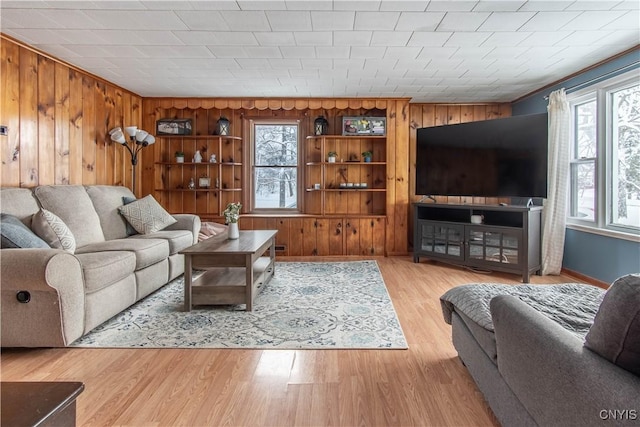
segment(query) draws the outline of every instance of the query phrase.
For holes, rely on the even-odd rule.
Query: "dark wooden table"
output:
[[[278,230],[241,230],[238,239],[228,239],[226,233],[205,240],[178,253],[185,255],[184,291],[185,311],[190,311],[193,305],[240,304],[246,304],[246,310],[251,311],[255,295],[258,287],[267,283],[273,276],[275,272],[275,237]],[[203,275],[193,280],[192,269],[202,269],[207,270]],[[268,256],[263,256],[268,249]]]
[[[1,410],[0,425],[5,426],[19,427],[26,426],[46,426],[67,427],[76,425],[76,399],[84,389],[84,384],[80,382],[0,382],[0,388],[1,400],[0,404]]]

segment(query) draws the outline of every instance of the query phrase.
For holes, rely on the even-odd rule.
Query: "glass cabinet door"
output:
[[[421,252],[427,255],[431,253],[440,257],[462,258],[464,255],[463,247],[464,237],[464,226],[451,225],[426,221],[420,221],[420,238],[419,247]]]
[[[478,229],[480,228],[469,227],[467,239],[468,241],[468,250],[467,259],[470,264],[480,265],[488,263],[507,264],[517,266],[522,262],[520,245],[521,237],[517,231],[486,228]]]

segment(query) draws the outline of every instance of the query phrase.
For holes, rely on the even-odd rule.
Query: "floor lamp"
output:
[[[127,143],[125,136],[120,127],[116,127],[108,132],[112,141],[120,144],[127,148],[131,156],[132,172],[132,191],[135,195],[136,187],[136,175],[135,171],[138,159],[138,154],[141,149],[147,146],[155,143],[155,137],[147,132],[136,127],[136,126],[125,127],[125,131],[130,139],[130,143]]]

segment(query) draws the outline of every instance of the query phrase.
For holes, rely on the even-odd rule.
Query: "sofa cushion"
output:
[[[86,190],[99,217],[103,233],[106,240],[118,239],[127,237],[127,222],[123,216],[119,212],[118,208],[123,205],[123,197],[130,197],[135,200],[134,194],[128,188],[121,186],[114,186],[99,185],[95,186],[87,186]]]
[[[640,274],[630,274],[617,279],[607,291],[595,317],[594,322],[585,339],[585,346],[615,364],[640,376]]]
[[[33,215],[32,223],[32,227],[35,233],[48,243],[50,247],[64,250],[74,254],[76,247],[76,241],[74,236],[66,224],[56,215],[45,209],[41,209],[39,212]]]
[[[136,265],[136,258],[134,253],[126,251],[109,251],[105,252],[95,252],[75,255],[79,260],[83,271],[86,293],[94,292],[109,286],[125,278],[133,273]]]
[[[3,213],[0,216],[1,248],[49,248],[50,246],[44,240],[39,237],[22,222],[18,217]]]
[[[88,253],[108,251],[126,251],[134,253],[136,261],[135,270],[139,270],[161,261],[169,256],[169,245],[166,239],[141,239],[127,238],[125,239],[116,239],[84,246],[77,249],[75,253]]]
[[[105,240],[99,217],[87,192],[85,187],[77,185],[55,185],[51,186],[42,186],[35,188],[34,193],[43,208],[49,210],[59,217],[68,226],[75,238],[78,247],[84,246],[93,243],[101,242]]]
[[[190,231],[184,230],[163,230],[149,234],[140,234],[130,237],[133,239],[164,239],[168,241],[170,255],[176,254],[176,253],[193,245],[193,235]]]
[[[119,208],[120,212],[124,215],[128,222],[141,234],[149,234],[163,229],[168,226],[177,222],[151,195],[145,197],[123,206]]]
[[[32,190],[27,188],[2,188],[0,191],[0,208],[2,209],[2,213],[5,213],[13,215],[22,221],[27,227],[31,227],[31,221],[32,215],[38,212],[40,208],[36,199],[33,194]]]
[[[132,236],[138,234],[138,233],[128,221],[122,215],[122,213],[119,214],[122,216],[123,220],[126,224],[126,232],[127,236]],[[123,205],[126,205],[131,203],[137,200],[136,198],[132,196],[132,197],[123,196],[122,201]]]

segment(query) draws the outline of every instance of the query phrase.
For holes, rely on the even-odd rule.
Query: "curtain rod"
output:
[[[637,68],[640,63],[638,62],[637,61],[606,73],[600,76],[591,79],[581,83],[575,85],[565,89],[566,93],[573,92],[582,88],[606,79],[614,74],[626,71],[630,69]],[[549,99],[549,95],[545,95],[544,97],[545,101]]]

